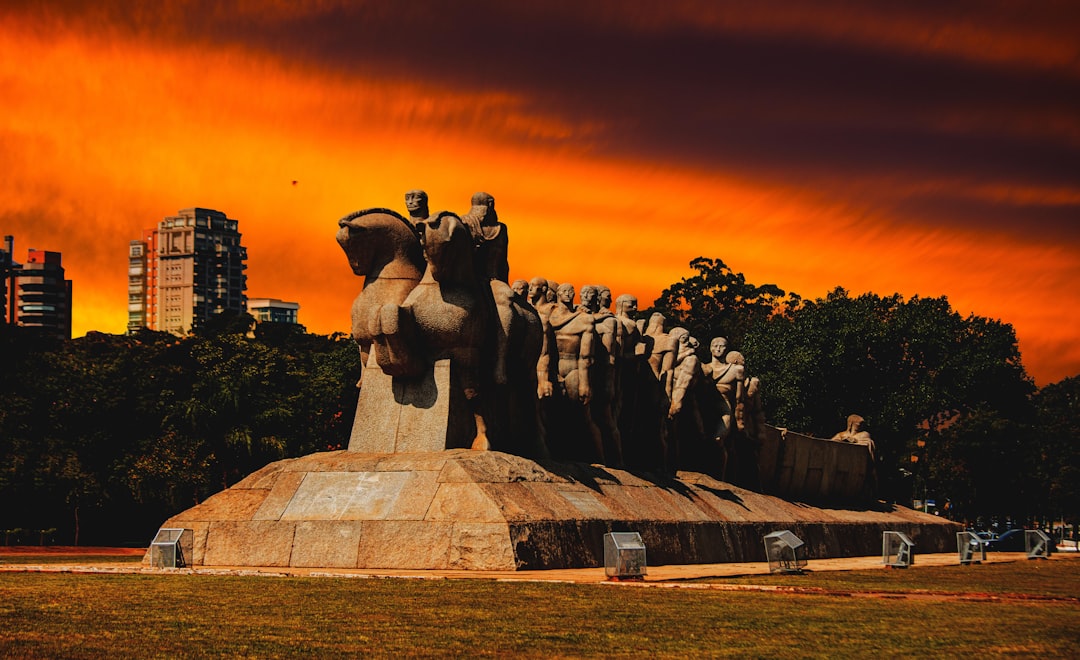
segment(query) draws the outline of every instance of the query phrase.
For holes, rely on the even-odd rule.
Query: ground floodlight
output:
[[[914,563],[914,543],[904,533],[895,531],[883,531],[883,561],[886,566],[896,568],[905,568]]]
[[[642,580],[646,574],[646,553],[645,546],[638,532],[611,532],[604,535],[605,574],[608,578],[614,580]]]
[[[182,528],[160,528],[150,546],[150,563],[153,568],[181,568],[186,566],[181,541],[186,530]]]
[[[1025,537],[1025,549],[1028,559],[1048,559],[1051,551],[1051,537],[1040,529],[1030,529],[1024,531]]]
[[[967,565],[973,563],[979,563],[986,560],[986,553],[985,542],[973,532],[967,531],[957,532],[956,536],[959,559],[961,565]]]
[[[764,535],[764,543],[769,566],[770,572],[800,573],[807,563],[805,543],[788,530],[783,530]]]

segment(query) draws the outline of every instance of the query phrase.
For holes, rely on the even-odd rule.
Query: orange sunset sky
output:
[[[947,296],[957,312],[1003,319],[1015,326],[1026,369],[1040,386],[1080,372],[1080,5],[1074,2],[643,2],[639,1],[165,2],[5,2],[0,14],[0,233],[14,235],[16,261],[31,248],[59,251],[74,286],[74,331],[125,331],[128,242],[182,208],[202,205],[237,218],[248,253],[248,295],[300,302],[300,321],[313,333],[348,331],[349,305],[361,286],[334,240],[337,218],[357,209],[384,205],[404,212],[404,191],[426,189],[432,210],[466,211],[473,192],[490,191],[510,234],[511,278],[542,276],[578,285],[598,282],[638,296],[644,308],[699,255],[720,258],[755,284],[770,283],[812,299],[839,285],[854,293]]]

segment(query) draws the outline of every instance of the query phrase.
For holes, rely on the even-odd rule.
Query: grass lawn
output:
[[[483,580],[445,580],[87,574],[0,573],[0,657],[258,657],[387,655],[658,656],[851,657],[913,655],[927,657],[1026,655],[1075,658],[1080,651],[1080,602],[1073,597],[1044,600],[862,597],[584,584],[498,582]],[[1080,560],[959,567],[815,574],[780,578],[761,576],[736,580],[760,584],[789,579],[801,586],[862,590],[988,592],[997,583],[1008,593],[1080,595]]]
[[[804,575],[763,575],[702,579],[694,582],[733,584],[776,585],[848,591],[923,591],[955,593],[1020,594],[1048,597],[1080,598],[1080,557],[1069,557],[1051,561],[1022,559],[1007,563],[919,567],[917,557],[915,568],[890,570],[809,572]]]

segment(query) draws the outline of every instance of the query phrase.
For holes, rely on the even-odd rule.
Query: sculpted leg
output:
[[[588,461],[597,463],[606,464],[603,438],[600,430],[593,417],[589,400],[581,401],[578,394],[581,389],[581,382],[578,370],[573,370],[565,378],[563,383],[569,404],[579,413],[580,424],[584,427],[579,429],[579,433],[583,433],[582,437],[592,446],[585,448],[585,454],[591,454]]]
[[[422,373],[427,361],[417,348],[415,324],[411,316],[406,309],[394,304],[386,304],[380,308],[375,324],[375,346],[377,363],[384,372],[392,376],[414,376]]]
[[[460,371],[462,389],[474,419],[476,430],[476,434],[471,444],[471,449],[485,451],[489,450],[491,446],[487,435],[488,425],[484,413],[480,385],[480,355],[478,349],[469,347],[450,350],[451,363]]]
[[[513,292],[507,284],[499,280],[491,280],[490,284],[495,304],[497,318],[494,375],[495,382],[500,385],[505,385],[509,380],[507,367],[510,338],[514,319],[512,304]]]
[[[371,348],[371,341],[359,343],[359,348],[361,359],[361,371],[356,386],[358,389],[362,387],[363,377],[364,371],[366,370]]]
[[[487,437],[487,430],[486,423],[483,416],[479,411],[479,401],[476,398],[469,400],[474,409],[473,413],[475,421],[477,432],[476,436],[472,442],[471,449],[481,451],[488,451],[490,448],[490,443]]]

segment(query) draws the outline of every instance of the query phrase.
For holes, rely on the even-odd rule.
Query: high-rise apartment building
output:
[[[181,209],[176,216],[163,218],[156,229],[147,230],[141,239],[129,243],[129,333],[143,327],[183,335],[199,327],[212,316],[227,311],[246,312],[246,248],[242,247],[237,221],[216,210],[200,208]]]
[[[0,250],[0,323],[15,324],[14,310],[14,281],[13,276],[14,270],[17,266],[13,259],[13,249],[14,237],[8,234],[4,239],[5,248]]]
[[[0,256],[4,278],[5,321],[21,326],[38,328],[66,339],[71,337],[72,329],[71,317],[73,284],[71,280],[66,279],[60,252],[29,249],[26,263],[18,264],[12,260],[13,241],[12,237],[5,237],[8,247]]]

